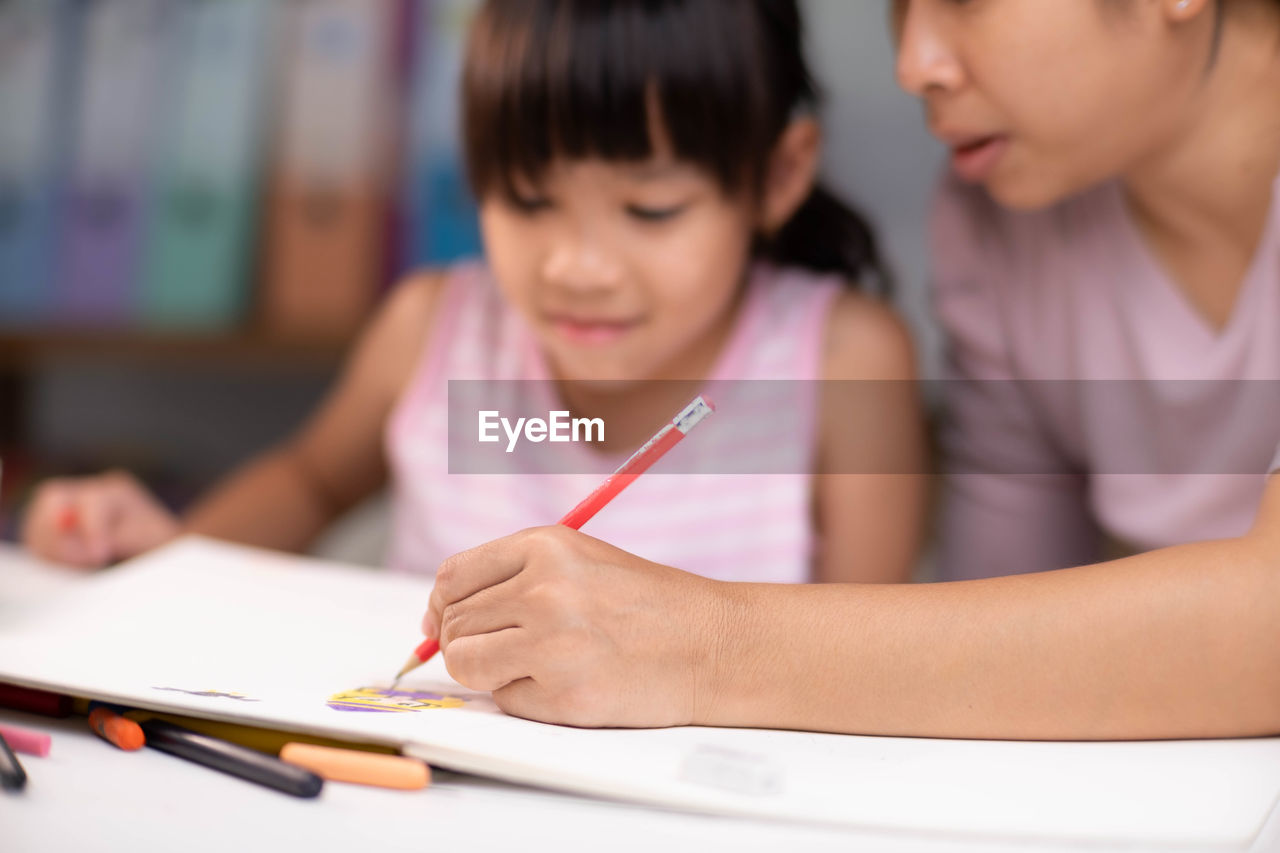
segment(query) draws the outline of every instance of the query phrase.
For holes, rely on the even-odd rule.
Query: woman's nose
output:
[[[935,91],[953,91],[963,84],[963,69],[957,58],[942,16],[943,10],[938,10],[938,0],[907,0],[899,4],[895,22],[898,49],[896,71],[898,83],[907,92],[918,97],[924,97]]]

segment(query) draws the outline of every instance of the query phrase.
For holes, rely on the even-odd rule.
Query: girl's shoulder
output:
[[[452,266],[417,270],[407,275],[391,288],[365,332],[361,348],[380,365],[380,372],[386,379],[393,394],[397,394],[410,382],[432,341],[442,309],[455,282],[478,275],[481,268],[478,264],[465,263]]]
[[[906,323],[894,308],[879,298],[846,287],[835,298],[828,313],[822,364],[822,378],[830,380],[910,380],[916,378],[916,358],[912,336]]]
[[[384,302],[384,311],[396,317],[407,326],[415,326],[420,330],[431,326],[437,307],[444,301],[446,292],[452,287],[460,285],[469,289],[477,282],[488,282],[487,267],[482,261],[463,261],[447,266],[422,268],[409,273],[393,286]]]
[[[881,299],[862,292],[837,275],[818,273],[802,269],[761,264],[757,265],[750,307],[742,321],[756,337],[778,338],[787,337],[800,349],[815,348],[815,362],[803,372],[820,379],[891,379],[914,378],[915,360],[911,335],[895,309]]]

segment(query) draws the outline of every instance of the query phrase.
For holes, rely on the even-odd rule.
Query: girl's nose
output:
[[[585,240],[574,240],[559,244],[548,254],[543,270],[544,280],[556,286],[579,291],[608,290],[616,286],[621,277],[619,264],[593,242]]]
[[[945,10],[938,10],[939,0],[903,0],[898,5],[895,24],[898,46],[896,72],[899,85],[907,92],[918,97],[923,97],[938,91],[953,91],[961,87],[964,80],[963,67],[956,55],[942,17]]]

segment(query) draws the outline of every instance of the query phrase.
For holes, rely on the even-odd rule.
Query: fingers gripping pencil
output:
[[[594,491],[561,519],[558,524],[577,530],[593,517],[639,476],[682,440],[690,431],[715,411],[714,403],[700,395],[687,406],[632,455]],[[408,673],[430,660],[439,650],[439,639],[429,639],[422,642],[409,658],[393,680],[392,689]]]

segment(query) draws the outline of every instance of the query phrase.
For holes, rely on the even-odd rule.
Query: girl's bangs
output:
[[[751,50],[763,40],[760,24],[746,2],[729,0],[493,0],[483,7],[472,29],[464,78],[463,117],[470,184],[478,199],[497,189],[512,197],[517,179],[538,183],[555,158],[640,162],[652,158],[663,140],[676,159],[702,167],[728,192],[759,178],[758,167],[790,116],[769,114],[767,50]],[[725,25],[747,28],[746,37],[724,38]]]

